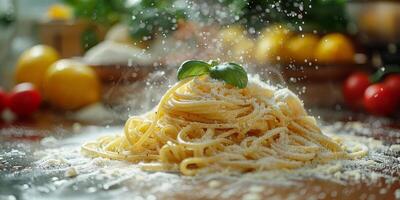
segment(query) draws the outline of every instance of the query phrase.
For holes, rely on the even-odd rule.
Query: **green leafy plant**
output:
[[[14,22],[15,22],[15,16],[10,13],[0,13],[0,28],[1,26],[6,27],[10,25]]]
[[[81,42],[82,48],[86,51],[98,44],[100,41],[100,39],[96,31],[96,28],[94,27],[87,27],[82,33],[81,38]]]
[[[104,26],[110,26],[118,22],[122,19],[123,15],[125,12],[125,0],[64,0],[65,3],[69,5],[73,8],[75,17],[78,18],[90,20]]]
[[[139,0],[134,4],[127,8],[129,17],[127,19],[129,25],[129,29],[131,36],[135,39],[143,40],[144,39],[151,39],[158,36],[165,36],[177,29],[178,24],[179,20],[185,19],[186,17],[184,8],[175,5],[176,0],[165,0],[161,1],[157,0]]]
[[[96,31],[96,27],[95,24],[107,28],[120,21],[124,15],[125,11],[125,0],[64,0],[65,3],[69,5],[73,8],[75,18],[87,20],[95,23],[91,23],[82,33],[81,38],[81,44],[84,50],[86,51],[100,42],[101,38]]]
[[[156,37],[165,37],[177,29],[180,21],[190,18],[206,22],[205,24],[216,22],[222,25],[237,23],[244,25],[248,29],[252,28],[259,30],[272,23],[280,23],[301,30],[310,31],[317,30],[321,32],[340,31],[346,31],[347,20],[345,12],[345,8],[346,0],[312,0],[308,1],[300,0],[285,1],[267,0],[220,0],[216,1],[208,0],[201,1],[161,0],[137,0],[133,1],[119,0],[62,0],[72,6],[76,17],[90,20],[107,27],[121,21],[128,24],[131,37],[136,41],[141,40],[150,40]],[[203,9],[204,3],[209,9]]]
[[[216,80],[221,80],[231,85],[235,86],[239,88],[246,88],[248,81],[247,73],[241,65],[234,63],[227,62],[223,63],[219,63],[215,61],[206,62],[202,61],[194,60],[190,60],[185,62],[179,67],[177,76],[179,81],[188,77],[199,76],[209,74],[211,78],[218,79]]]
[[[242,24],[248,28],[252,27],[258,30],[271,23],[278,23],[295,26],[293,27],[301,26],[303,30],[318,30],[322,32],[335,31],[345,31],[347,23],[347,17],[345,12],[346,0],[313,0],[309,1],[299,0],[284,1],[268,0],[220,0],[219,3],[230,8],[228,9],[233,12],[237,16],[235,21],[231,21],[231,23],[238,23]]]

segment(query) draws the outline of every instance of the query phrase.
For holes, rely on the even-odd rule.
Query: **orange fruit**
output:
[[[34,84],[37,88],[42,89],[42,82],[45,74],[50,65],[59,59],[59,56],[56,50],[49,46],[43,45],[37,45],[23,52],[19,58],[16,65],[15,76],[15,83],[28,82]]]
[[[45,75],[43,87],[45,96],[52,105],[67,110],[77,109],[90,104],[99,101],[101,95],[100,84],[97,75],[93,69],[86,65],[74,60],[63,59],[56,62],[52,65],[50,67]]]
[[[354,61],[354,57],[355,51],[352,43],[347,37],[342,34],[338,33],[334,33],[326,35],[322,38],[317,46],[315,54],[315,59],[317,59],[317,62],[324,63],[351,63]]]

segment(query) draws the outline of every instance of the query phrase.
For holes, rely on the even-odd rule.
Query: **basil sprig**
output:
[[[182,79],[194,76],[199,76],[210,73],[209,72],[210,64],[202,61],[194,60],[190,60],[186,61],[179,67],[178,72],[178,80],[182,80]]]
[[[246,87],[248,80],[247,73],[241,65],[234,63],[227,62],[225,63],[219,63],[215,61],[206,62],[197,60],[191,60],[183,62],[178,71],[178,81],[189,77],[198,76],[209,74],[212,78],[225,81],[227,83],[237,87],[241,89]]]

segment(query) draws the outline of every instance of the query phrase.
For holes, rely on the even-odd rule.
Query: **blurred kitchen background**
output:
[[[400,65],[400,5],[400,1],[324,0],[303,1],[241,0],[199,1],[171,0],[158,1],[147,0],[0,0],[0,86],[5,90],[12,90],[15,84],[23,82],[31,82],[29,76],[36,76],[37,69],[30,63],[29,58],[22,58],[21,54],[37,44],[46,45],[54,49],[57,55],[53,60],[45,55],[38,62],[47,69],[52,62],[64,58],[75,61],[68,66],[88,66],[91,71],[83,75],[76,72],[81,79],[76,79],[62,74],[39,76],[53,88],[36,85],[44,100],[40,110],[50,110],[61,113],[78,113],[94,104],[96,108],[82,114],[103,116],[104,112],[112,111],[114,116],[124,119],[127,115],[143,112],[156,104],[159,97],[167,87],[175,81],[174,72],[182,61],[190,59],[233,61],[243,64],[249,71],[265,80],[283,87],[287,86],[301,96],[308,108],[324,108],[334,110],[354,110],[363,113],[372,109],[364,109],[352,97],[346,98],[343,88],[347,78],[356,72],[366,74],[371,82],[381,82],[390,74],[398,74]],[[89,92],[78,88],[82,85],[90,91],[99,91],[99,97],[86,97],[90,100],[80,102],[65,94],[72,93],[84,100]],[[369,112],[377,115],[395,116],[400,97],[386,113]],[[99,86],[90,79],[92,71]],[[42,54],[50,54],[48,48]],[[387,98],[395,99],[395,95]]]

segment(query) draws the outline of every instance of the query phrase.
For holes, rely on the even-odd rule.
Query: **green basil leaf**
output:
[[[203,75],[209,73],[209,71],[210,65],[207,63],[202,61],[192,60],[188,60],[190,61],[186,61],[179,67],[177,76],[179,81],[180,80],[190,77]]]
[[[235,63],[223,63],[218,65],[217,65],[210,68],[210,76],[215,79],[222,80],[229,84],[233,85],[239,88],[245,88],[247,85],[248,79],[247,74],[243,67]]]

